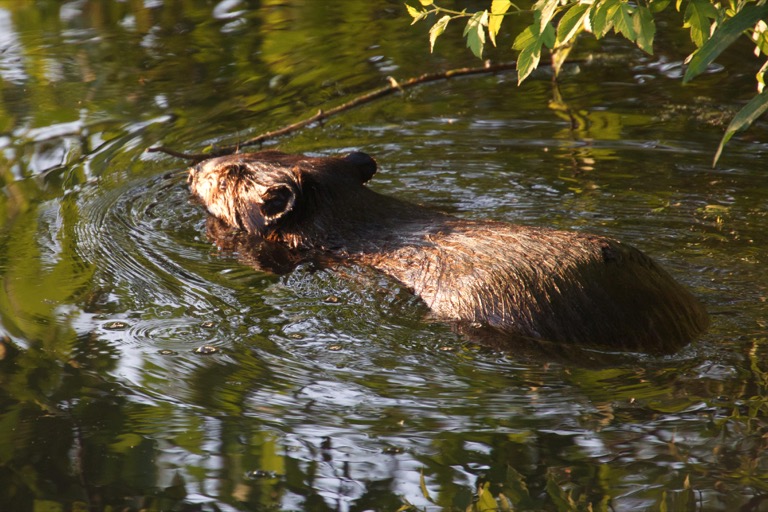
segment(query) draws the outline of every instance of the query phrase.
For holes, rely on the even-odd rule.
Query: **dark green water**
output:
[[[373,188],[470,218],[488,218],[611,234],[650,253],[705,302],[714,322],[705,337],[672,356],[585,354],[582,361],[481,348],[430,319],[424,306],[392,282],[359,269],[313,272],[303,268],[281,277],[258,273],[204,238],[205,215],[188,197],[180,160],[145,150],[159,144],[194,153],[212,144],[232,144],[335,105],[387,81],[475,63],[458,37],[443,36],[434,55],[429,55],[424,27],[412,27],[400,2],[76,1],[0,2],[0,481],[0,510],[330,510],[467,509],[481,487],[520,510],[768,510],[768,336],[766,332],[768,197],[766,182],[768,128],[764,121],[731,142],[717,170],[709,164],[728,118],[751,95],[757,63],[737,55],[686,87],[680,85],[686,34],[661,35],[653,58],[615,40],[598,49],[584,43],[579,56],[592,58],[562,83],[560,93],[569,110],[554,108],[552,84],[544,73],[517,87],[512,74],[458,79],[392,96],[272,143],[285,151],[325,154],[361,149],[377,157],[381,169]],[[203,345],[219,349],[209,356],[194,352]]]

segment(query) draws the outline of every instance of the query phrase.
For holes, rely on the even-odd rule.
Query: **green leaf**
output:
[[[478,11],[473,14],[468,21],[468,22],[463,34],[467,39],[467,47],[470,48],[474,55],[481,59],[485,42],[485,27],[488,23],[488,11]]]
[[[757,88],[759,93],[763,93],[765,88],[766,82],[766,75],[768,72],[768,61],[766,61],[757,73],[756,77],[758,84]]]
[[[541,26],[539,22],[540,14],[536,11],[534,14],[534,22],[520,33],[516,38],[513,44],[513,49],[520,51],[517,62],[518,80],[518,85],[537,67],[540,60],[541,50],[542,44],[552,48],[555,43],[555,31],[551,24],[547,24],[542,32],[540,32]]]
[[[637,38],[632,17],[632,10],[628,3],[623,1],[618,3],[612,11],[610,11],[608,15],[613,23],[614,29],[617,34],[621,34],[629,40],[635,42]]]
[[[444,32],[448,23],[452,18],[448,15],[443,15],[430,29],[429,34],[430,48],[430,52],[433,52],[435,43],[437,38]]]
[[[660,13],[668,7],[672,0],[652,0],[647,4],[652,13]]]
[[[556,36],[554,27],[550,24],[545,25],[541,34],[541,40],[544,46],[550,49],[554,48]]]
[[[63,512],[64,508],[61,504],[55,501],[35,499],[33,505],[32,512]]]
[[[534,5],[534,9],[539,15],[538,19],[540,26],[540,32],[544,31],[546,26],[551,22],[554,17],[556,10],[559,5],[559,0],[540,0]]]
[[[496,36],[500,30],[501,24],[504,18],[504,15],[512,5],[510,0],[493,0],[491,6],[491,13],[488,24],[488,28],[490,39],[493,45],[496,46]]]
[[[111,451],[119,453],[124,453],[140,445],[142,441],[142,437],[137,434],[131,433],[125,433],[127,434],[122,434],[117,437],[117,441],[111,444],[109,447]]]
[[[754,54],[759,57],[761,53],[762,55],[768,55],[768,32],[763,33],[755,35],[756,41],[755,40],[756,48],[755,46]]]
[[[683,78],[683,83],[687,83],[691,79],[705,71],[708,66],[746,30],[752,27],[759,21],[768,17],[768,4],[763,5],[749,4],[731,18],[724,21],[712,35],[707,42],[692,54],[689,65]]]
[[[551,61],[552,68],[556,77],[558,77],[562,66],[573,47],[575,40],[580,33],[586,29],[589,13],[589,5],[585,4],[575,4],[564,13],[557,26],[557,31],[554,49]]]
[[[506,492],[512,496],[510,498],[513,503],[518,503],[531,497],[524,477],[516,470],[512,466],[507,466],[507,478],[504,487]]]
[[[433,5],[433,0],[419,0],[422,6],[427,7]]]
[[[546,492],[558,510],[576,510],[576,505],[570,493],[568,493],[561,488],[557,483],[552,472],[548,472],[546,484]]]
[[[405,5],[409,14],[413,19],[411,25],[415,24],[415,23],[427,16],[427,12],[420,11],[413,7],[405,3]]]
[[[751,100],[736,114],[727,128],[725,133],[720,143],[713,161],[713,167],[716,165],[719,158],[725,145],[732,137],[736,133],[749,127],[751,124],[768,110],[768,91],[757,95]]]
[[[566,11],[560,20],[557,27],[556,44],[559,45],[570,42],[579,33],[583,30],[584,20],[588,17],[590,5],[578,3],[574,5]]]
[[[423,468],[420,473],[420,487],[423,495],[426,499],[432,503],[434,503],[434,501],[430,494],[426,484],[426,480],[424,475]]]
[[[642,50],[651,55],[653,54],[653,41],[655,36],[656,28],[652,13],[648,7],[642,6],[638,6],[636,11],[633,16],[633,22],[635,31],[637,35],[636,43]]]
[[[717,10],[709,0],[689,0],[684,16],[683,28],[690,28],[690,35],[691,39],[697,47],[700,47],[706,42],[710,35],[710,30],[711,20],[717,18]]]
[[[606,35],[613,25],[612,19],[609,16],[609,14],[621,0],[604,0],[594,6],[590,10],[590,25],[592,29],[592,33],[599,39]]]
[[[521,51],[527,48],[535,43],[538,35],[538,25],[536,23],[527,27],[520,33],[516,37],[512,47],[515,50]]]
[[[531,25],[519,34],[514,41],[513,48],[520,51],[516,65],[518,73],[518,85],[537,67],[540,59],[540,44],[537,45],[537,35],[538,25]]]
[[[499,505],[494,498],[490,489],[490,482],[486,482],[484,485],[478,488],[478,500],[475,505],[477,510],[484,511],[494,511],[499,509]]]

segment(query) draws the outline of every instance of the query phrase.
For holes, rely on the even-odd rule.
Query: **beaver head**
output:
[[[302,155],[290,155],[276,151],[261,152],[220,157],[205,161],[189,169],[188,183],[193,194],[201,200],[211,214],[229,225],[266,239],[277,238],[278,232],[290,232],[290,227],[307,221],[321,204],[324,209],[326,204],[343,204],[353,197],[376,172],[377,166],[373,158],[363,152],[354,152],[342,157],[310,157]],[[291,245],[300,245],[295,239]]]

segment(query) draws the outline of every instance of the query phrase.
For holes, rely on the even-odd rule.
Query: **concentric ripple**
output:
[[[124,300],[137,302],[129,305],[139,308],[148,307],[178,307],[191,308],[205,312],[211,309],[210,297],[226,295],[225,291],[206,281],[187,267],[202,264],[215,264],[216,260],[205,258],[209,245],[193,234],[193,230],[199,227],[202,216],[188,201],[188,193],[182,184],[183,176],[179,173],[170,173],[157,177],[136,181],[112,190],[96,189],[89,191],[94,196],[85,195],[81,208],[85,221],[81,226],[80,241],[85,258],[97,264],[105,270],[104,275],[114,287],[128,286],[133,293],[125,294]]]

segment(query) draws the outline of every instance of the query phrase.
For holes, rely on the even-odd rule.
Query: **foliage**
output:
[[[433,17],[437,18],[429,32],[430,49],[433,50],[437,39],[453,20],[467,19],[463,35],[466,39],[468,47],[478,58],[482,58],[487,39],[495,46],[503,21],[512,15],[531,21],[515,34],[512,48],[518,52],[517,68],[519,84],[539,66],[542,51],[545,47],[551,52],[553,69],[557,75],[578,37],[584,33],[589,33],[599,40],[612,32],[627,39],[649,54],[653,54],[653,44],[657,29],[656,18],[672,4],[672,0],[646,0],[642,2],[631,2],[627,0],[538,0],[525,8],[508,0],[492,0],[489,9],[473,12],[466,9],[458,11],[441,7],[432,0],[420,0],[417,6],[405,4],[414,23]],[[755,43],[755,56],[768,57],[768,4],[763,0],[731,0],[721,3],[710,0],[675,0],[674,9],[681,17],[682,27],[688,29],[695,49],[687,58],[688,67],[683,78],[684,84],[703,72],[716,58],[739,38],[746,35]],[[718,160],[724,145],[736,132],[745,129],[768,109],[768,92],[764,90],[768,67],[768,59],[756,74],[758,94],[739,111],[726,130],[716,154],[714,164]]]

